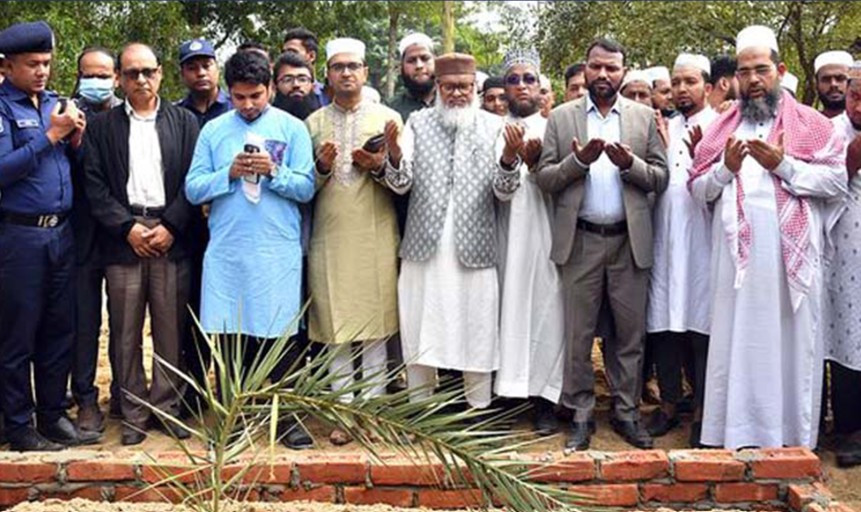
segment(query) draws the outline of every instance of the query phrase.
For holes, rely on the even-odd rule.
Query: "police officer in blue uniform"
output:
[[[68,219],[72,204],[70,161],[81,142],[86,120],[73,104],[61,101],[55,93],[45,90],[50,74],[54,38],[52,31],[44,21],[14,24],[0,33],[0,50],[5,56],[6,79],[0,86],[0,387],[0,402],[5,418],[7,437],[14,451],[59,450],[64,447],[98,442],[100,435],[93,433],[79,432],[64,413],[64,398],[69,375],[75,332],[75,259],[73,231]],[[31,424],[34,410],[36,414],[36,428]],[[31,379],[35,384],[35,407]]]

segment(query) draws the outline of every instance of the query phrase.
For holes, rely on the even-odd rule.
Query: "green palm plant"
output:
[[[188,460],[188,471],[167,470],[151,457],[162,479],[149,487],[169,486],[188,508],[197,512],[222,512],[227,502],[248,500],[251,486],[240,486],[261,460],[272,460],[283,422],[302,422],[311,417],[347,432],[373,459],[381,460],[381,450],[397,453],[416,463],[442,464],[445,483],[474,487],[486,504],[501,504],[512,510],[531,512],[573,507],[586,501],[583,497],[557,487],[538,483],[531,478],[544,464],[531,460],[518,459],[513,453],[536,441],[529,433],[511,431],[508,424],[520,410],[492,413],[469,410],[450,412],[451,405],[465,402],[463,392],[449,384],[429,396],[411,400],[410,390],[373,397],[370,392],[383,380],[389,382],[398,372],[366,375],[338,391],[330,390],[337,375],[327,371],[337,352],[325,351],[311,358],[304,365],[295,360],[280,378],[271,379],[274,370],[294,347],[288,335],[278,338],[265,350],[258,351],[246,372],[241,371],[245,347],[241,339],[235,340],[236,348],[228,351],[216,336],[202,334],[201,338],[211,349],[216,382],[199,383],[165,361],[157,358],[162,371],[171,371],[198,393],[209,412],[197,411],[195,424],[188,424],[142,401],[163,422],[184,428],[206,447],[203,456],[190,449],[186,442],[174,439]],[[244,465],[241,470],[224,479],[224,469],[241,461]],[[255,471],[254,478],[259,478],[262,471]]]

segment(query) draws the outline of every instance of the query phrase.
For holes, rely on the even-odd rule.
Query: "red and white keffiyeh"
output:
[[[784,154],[801,161],[816,165],[842,165],[843,143],[840,137],[835,136],[831,121],[809,107],[801,104],[783,90],[776,117],[766,142],[777,144],[779,136],[783,133]],[[809,290],[813,276],[809,250],[811,229],[810,216],[810,206],[807,198],[793,195],[781,185],[779,176],[773,175],[781,240],[782,257],[794,310],[800,303],[802,298]],[[740,105],[738,102],[710,125],[696,149],[688,183],[689,189],[694,181],[707,173],[722,156],[727,141],[737,129],[742,120]],[[726,230],[736,269],[736,288],[740,287],[749,262],[753,236],[751,227],[744,210],[745,193],[741,176],[735,176],[736,203],[736,227]]]

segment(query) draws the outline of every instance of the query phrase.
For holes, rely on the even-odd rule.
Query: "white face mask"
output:
[[[104,78],[92,77],[90,78],[82,78],[79,83],[78,91],[79,95],[89,102],[97,104],[106,102],[114,93],[114,78]]]

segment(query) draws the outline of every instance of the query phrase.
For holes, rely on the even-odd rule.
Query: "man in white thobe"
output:
[[[401,135],[395,122],[388,122],[385,130],[388,158],[385,181],[397,193],[411,192],[404,238],[400,250],[402,264],[398,287],[402,347],[407,369],[408,385],[416,398],[430,394],[437,369],[462,371],[467,404],[476,409],[486,408],[491,402],[491,372],[499,368],[499,295],[496,202],[509,200],[519,185],[520,152],[524,144],[524,128],[514,125],[504,125],[503,118],[479,110],[475,102],[475,60],[472,56],[454,53],[436,59],[436,81],[439,92],[436,107],[412,113]]]
[[[522,184],[510,202],[502,203],[500,210],[500,272],[502,285],[500,325],[500,365],[495,382],[496,393],[501,396],[532,399],[534,430],[541,435],[549,435],[559,430],[553,408],[561,395],[564,346],[564,313],[560,278],[556,266],[550,259],[552,237],[550,220],[551,198],[539,188],[530,172],[534,170],[540,156],[546,121],[540,107],[540,59],[536,50],[510,50],[504,61],[505,92],[509,102],[508,123],[524,126],[526,139],[519,169]]]
[[[830,363],[831,403],[834,420],[834,431],[841,439],[835,451],[838,465],[842,467],[861,465],[861,318],[857,311],[861,301],[861,177],[858,173],[861,162],[861,60],[849,68],[845,112],[832,119],[835,129],[847,147],[846,168],[849,190],[846,206],[835,227],[832,237],[835,253],[830,259],[830,267],[828,271],[828,328],[826,332],[826,357]]]
[[[696,149],[690,185],[693,196],[703,204],[714,203],[712,274],[713,312],[706,381],[702,444],[736,449],[742,447],[816,446],[821,398],[823,344],[822,299],[823,270],[822,252],[827,232],[829,206],[840,201],[846,190],[842,143],[828,120],[795,100],[779,86],[786,67],[780,60],[775,34],[767,27],[753,26],[742,30],[737,37],[738,70],[741,100],[713,123]]]
[[[648,343],[652,346],[661,399],[661,407],[655,410],[647,421],[646,428],[653,437],[661,437],[680,424],[677,407],[682,397],[682,368],[692,369],[691,374],[686,375],[694,391],[694,421],[691,427],[690,445],[699,443],[710,316],[709,264],[711,255],[711,213],[694,201],[687,189],[688,172],[692,162],[693,147],[717,115],[706,100],[711,90],[709,81],[710,61],[705,56],[682,53],[676,59],[672,72],[672,99],[677,111],[682,114],[668,120],[669,147],[667,153],[670,178],[667,191],[658,197],[654,215],[654,262],[651,272],[646,322]]]

